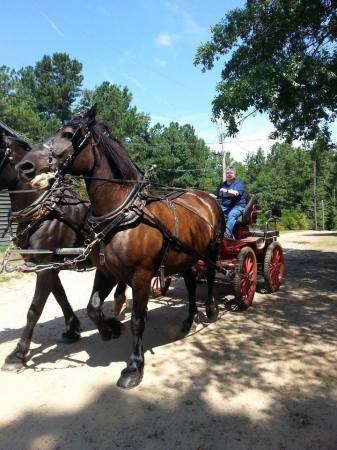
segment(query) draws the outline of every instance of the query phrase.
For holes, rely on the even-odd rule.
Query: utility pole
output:
[[[323,198],[321,202],[322,204],[322,229],[324,232],[325,228],[325,224],[324,209],[324,201]]]
[[[317,206],[316,187],[317,187],[316,184],[317,180],[316,179],[316,161],[317,160],[313,161],[313,183],[314,207],[314,217],[315,229],[317,232]]]
[[[225,172],[226,168],[226,158],[224,142],[224,123],[222,114],[221,113],[220,118],[216,119],[217,127],[218,127],[219,143],[221,143],[222,159],[222,179],[225,180],[226,176]]]

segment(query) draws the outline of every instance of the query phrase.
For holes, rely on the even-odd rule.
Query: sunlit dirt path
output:
[[[67,346],[58,342],[64,327],[60,309],[54,299],[50,298],[34,334],[31,353],[27,369],[18,374],[0,372],[0,449],[7,450],[96,450],[121,449],[266,450],[337,450],[337,233],[296,232],[283,235],[281,239],[285,249],[287,275],[281,290],[274,294],[264,294],[261,284],[251,308],[242,314],[225,311],[223,299],[227,294],[220,285],[216,290],[220,303],[220,317],[215,324],[208,324],[201,306],[198,322],[187,337],[181,334],[180,325],[186,314],[186,293],[182,281],[176,279],[166,298],[151,301],[145,333],[146,364],[143,382],[136,389],[125,392],[116,387],[116,381],[131,352],[131,335],[129,329],[130,311],[124,313],[125,330],[120,339],[103,343],[85,313],[94,272],[84,274],[65,272],[61,275],[68,296],[82,323],[83,333],[80,342]],[[34,287],[34,275],[0,284],[0,365],[15,345],[20,335]],[[205,287],[198,286],[198,301],[205,298]],[[111,299],[105,305],[107,314],[113,305]]]

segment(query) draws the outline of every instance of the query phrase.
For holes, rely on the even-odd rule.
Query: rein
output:
[[[94,217],[91,210],[88,214],[88,220],[95,234],[91,243],[90,249],[97,244],[101,245],[99,253],[101,266],[105,263],[104,248],[104,242],[108,235],[113,232],[117,232],[122,227],[129,225],[142,218],[147,224],[158,229],[162,234],[164,238],[164,249],[160,269],[163,270],[163,262],[170,247],[184,252],[196,259],[202,259],[209,268],[217,268],[216,264],[204,255],[197,252],[190,246],[181,240],[174,234],[158,219],[145,207],[149,199],[162,201],[167,200],[184,208],[196,215],[205,222],[213,229],[214,227],[193,208],[179,202],[175,203],[172,199],[166,198],[151,197],[147,189],[149,185],[148,177],[149,171],[138,180],[114,179],[108,179],[96,177],[88,177],[84,176],[85,179],[99,180],[117,184],[134,183],[133,187],[119,206],[107,214],[98,217]],[[71,141],[73,150],[60,165],[58,172],[59,180],[63,179],[67,171],[69,171],[74,161],[84,148],[90,139],[93,139],[93,132],[78,120],[68,125],[79,125],[73,136]],[[46,145],[49,157],[49,166],[51,166],[52,160],[55,156],[53,149],[53,141],[50,145]],[[93,148],[99,144],[100,140],[96,143],[92,143]],[[99,227],[99,232],[94,231]]]

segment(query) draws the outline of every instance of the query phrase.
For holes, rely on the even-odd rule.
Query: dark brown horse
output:
[[[66,197],[58,207],[62,214],[52,212],[40,219],[24,220],[18,225],[17,234],[19,248],[40,249],[52,249],[64,247],[82,246],[87,235],[83,231],[89,204],[79,199],[73,192],[66,190]],[[48,296],[51,292],[60,306],[63,312],[67,329],[62,335],[62,342],[71,344],[80,338],[80,323],[69,302],[59,277],[59,270],[53,269],[48,269],[37,273],[35,292],[27,314],[27,321],[15,350],[6,357],[2,370],[17,371],[24,367],[29,350],[34,328],[44,308]],[[13,212],[23,211],[42,195],[38,192],[16,193],[16,191],[31,189],[29,184],[18,179],[15,164],[21,161],[24,156],[30,151],[30,146],[25,142],[19,139],[6,137],[0,148],[0,189],[10,189],[11,208]],[[31,262],[48,263],[55,261],[56,256],[34,255],[25,258]],[[117,301],[124,298],[125,285],[120,285],[116,291]]]
[[[223,216],[215,200],[205,193],[197,190],[172,194],[169,198],[163,199],[152,197],[147,192],[143,174],[131,160],[125,147],[111,135],[105,125],[96,121],[96,111],[94,107],[84,115],[76,118],[61,129],[40,148],[26,156],[18,169],[31,177],[45,169],[48,159],[55,170],[61,167],[62,171],[78,175],[84,175],[93,210],[92,222],[101,239],[92,255],[92,259],[98,269],[88,307],[89,315],[100,331],[105,322],[102,310],[102,304],[108,290],[120,280],[132,286],[133,298],[133,308],[131,322],[131,328],[133,336],[133,350],[127,366],[122,372],[117,384],[123,388],[130,388],[139,384],[143,376],[144,360],[142,337],[145,325],[145,318],[152,276],[156,276],[160,267],[164,267],[165,275],[181,273],[184,278],[189,294],[189,314],[183,324],[184,332],[190,328],[197,312],[195,279],[191,268],[200,255],[207,257],[210,264],[208,279],[208,298],[206,304],[206,312],[209,319],[215,320],[218,312],[217,305],[212,294],[214,278],[214,264],[217,253],[217,244],[223,228]]]

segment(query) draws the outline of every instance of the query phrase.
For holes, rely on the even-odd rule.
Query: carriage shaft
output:
[[[11,249],[7,252],[11,254],[15,253],[18,253],[22,255],[40,254],[63,255],[77,255],[82,254],[84,249],[80,247],[78,248],[58,248],[54,250],[32,249]]]

